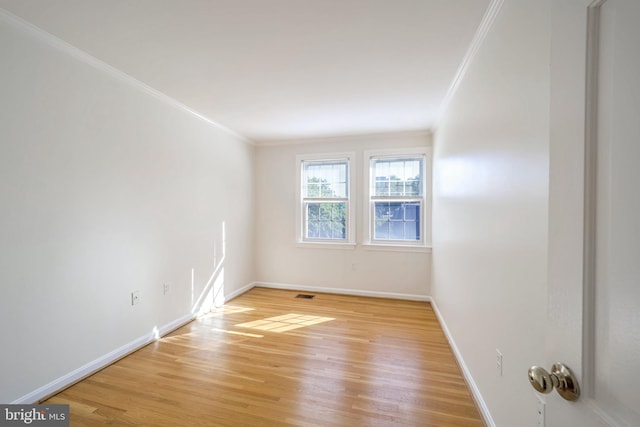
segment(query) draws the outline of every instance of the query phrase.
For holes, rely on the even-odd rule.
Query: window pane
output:
[[[391,221],[390,224],[390,239],[395,240],[404,240],[404,224],[403,222],[395,221]]]
[[[319,234],[319,224],[317,220],[315,221],[309,221],[307,225],[307,231],[306,236],[309,238],[318,238]]]
[[[332,238],[337,239],[342,239],[346,238],[346,233],[345,224],[340,222],[333,222],[332,225]]]
[[[308,220],[311,221],[317,221],[319,218],[319,204],[309,204],[308,207]]]
[[[374,240],[402,240],[406,241],[413,240],[420,240],[420,232],[421,202],[410,201],[412,202],[374,202]]]
[[[405,195],[410,196],[417,196],[421,195],[421,188],[420,181],[410,179],[406,181],[405,186]]]
[[[319,204],[319,209],[320,213],[319,215],[319,219],[325,221],[330,221],[332,217],[332,206],[331,204],[323,203],[324,204]]]
[[[390,189],[388,181],[379,179],[375,183],[375,188],[374,190],[376,195],[380,196],[381,195],[388,195],[389,193],[389,189]]]
[[[326,198],[330,198],[335,196],[335,192],[331,184],[332,183],[324,183],[324,182],[320,184],[320,197]]]
[[[331,162],[317,162],[309,161],[303,163],[303,197],[310,198],[320,197],[325,198],[344,198],[348,197],[348,187],[347,183],[348,169],[347,161]]]
[[[327,239],[331,238],[331,222],[329,221],[323,221],[321,222],[320,223],[320,229],[319,238],[323,239]]]
[[[344,203],[333,203],[332,206],[332,221],[336,222],[336,221],[340,222],[345,219],[346,215],[345,211],[346,207]]]
[[[394,176],[390,182],[390,194],[388,195],[395,196],[400,196],[404,195],[404,182],[395,177]]]
[[[421,168],[421,160],[406,160],[404,163],[405,168],[404,171],[404,179],[407,180],[414,179],[419,180],[421,173],[420,174]]]
[[[335,203],[315,203],[311,202],[306,204],[306,226],[305,237],[309,239],[335,239],[342,240],[346,239],[347,206],[345,202]]]
[[[374,206],[374,216],[376,220],[381,220],[388,221],[390,215],[389,210],[389,203],[385,202],[376,202]]]
[[[375,222],[374,239],[388,240],[389,238],[389,222],[385,220],[376,220]]]
[[[308,182],[306,188],[305,198],[306,197],[320,197],[320,183],[316,182]]]
[[[393,202],[388,204],[389,208],[390,218],[392,220],[399,221],[403,221],[404,219],[404,204],[399,202]]]
[[[404,207],[404,213],[406,222],[407,221],[416,221],[419,216],[419,204],[417,203],[406,203]]]
[[[405,222],[404,225],[404,239],[407,240],[420,240],[420,236],[419,223],[417,222]]]

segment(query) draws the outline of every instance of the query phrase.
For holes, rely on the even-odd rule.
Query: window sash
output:
[[[333,199],[326,200],[310,199],[303,200],[303,240],[308,241],[346,241],[349,237],[349,206],[348,199],[343,199],[339,200]]]
[[[303,161],[302,170],[302,195],[304,199],[318,198],[321,199],[332,199],[349,198],[349,163],[347,159],[335,160]]]
[[[351,230],[352,225],[351,198],[351,182],[353,178],[349,157],[322,158],[302,159],[300,165],[300,203],[299,212],[301,221],[299,238],[302,242],[319,243],[347,243],[352,241]]]
[[[372,197],[379,197],[383,196],[392,197],[422,197],[424,193],[424,156],[420,155],[413,155],[409,156],[375,157],[370,158],[370,193]]]
[[[372,198],[371,203],[370,215],[371,221],[370,237],[372,242],[400,243],[405,244],[421,244],[424,240],[424,200],[421,198]],[[383,216],[388,216],[382,219],[378,212],[385,210],[384,204],[388,204],[387,211]],[[410,236],[416,236],[411,239]],[[410,209],[413,205],[414,209]]]
[[[375,244],[387,244],[409,246],[423,246],[426,241],[427,214],[426,210],[426,187],[427,183],[426,170],[427,156],[422,153],[411,153],[395,155],[391,153],[382,155],[369,155],[368,159],[369,167],[368,177],[369,183],[369,242]]]

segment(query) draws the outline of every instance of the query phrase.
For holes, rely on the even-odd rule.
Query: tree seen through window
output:
[[[305,210],[305,238],[310,239],[333,240],[345,240],[347,236],[347,199],[348,195],[347,174],[347,162],[332,163],[324,162],[311,162],[305,165],[304,184],[303,190]]]

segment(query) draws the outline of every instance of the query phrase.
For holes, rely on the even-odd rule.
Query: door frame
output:
[[[598,112],[600,24],[600,15],[601,8],[607,0],[596,0],[587,7],[586,50],[585,120],[584,177],[584,202],[583,281],[583,288],[582,381],[582,392],[583,396],[594,403],[595,383],[595,349],[596,321],[595,317],[596,303],[596,229],[598,154]]]

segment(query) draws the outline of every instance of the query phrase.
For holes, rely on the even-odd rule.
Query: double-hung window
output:
[[[367,181],[369,185],[368,191],[369,221],[369,244],[404,246],[426,246],[428,242],[428,234],[429,228],[427,210],[430,180],[428,179],[429,161],[427,150],[422,149],[410,149],[397,152],[366,152],[365,159],[369,165]]]
[[[341,155],[305,156],[298,156],[298,174],[300,181],[298,220],[298,227],[299,241],[309,243],[354,243],[354,235],[352,229],[353,217],[351,179],[352,174],[351,165],[352,155],[348,154]]]

